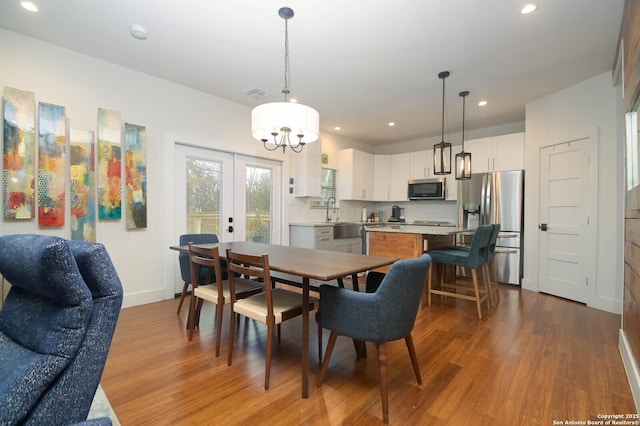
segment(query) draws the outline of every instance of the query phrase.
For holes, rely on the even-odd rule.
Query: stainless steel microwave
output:
[[[435,178],[433,179],[424,179],[408,180],[408,196],[409,200],[444,200],[446,192],[445,193],[446,178]]]

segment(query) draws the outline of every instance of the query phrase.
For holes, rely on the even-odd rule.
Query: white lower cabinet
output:
[[[344,239],[333,239],[333,251],[348,253],[353,253],[362,254],[362,238],[346,238]]]
[[[332,251],[334,246],[333,241],[333,226],[316,226],[294,225],[290,225],[290,246],[326,250]]]

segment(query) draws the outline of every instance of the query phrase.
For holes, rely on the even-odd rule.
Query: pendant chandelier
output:
[[[443,71],[438,74],[438,76],[442,81],[443,86],[442,105],[442,138],[440,143],[434,145],[434,174],[438,175],[451,174],[451,143],[445,142],[444,137],[445,97],[445,79],[450,75],[449,71]]]
[[[288,86],[289,78],[289,54],[288,31],[288,20],[294,16],[294,11],[287,7],[281,7],[278,12],[279,16],[285,20],[285,55],[284,86],[282,90],[284,97],[284,102],[276,102],[268,103],[255,107],[252,111],[252,137],[263,142],[265,149],[272,151],[282,147],[283,154],[288,145],[292,151],[297,153],[301,152],[305,144],[316,141],[319,135],[319,114],[315,109],[298,103],[288,101],[290,91]]]
[[[469,95],[469,91],[464,91],[459,93],[459,95],[463,100],[462,130],[462,151],[455,156],[455,179],[462,180],[471,179],[471,153],[464,151],[465,129],[465,98]]]

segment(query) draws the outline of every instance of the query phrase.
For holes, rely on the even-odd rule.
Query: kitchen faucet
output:
[[[329,204],[332,199],[333,201],[334,213],[335,215],[336,211],[335,205],[336,201],[335,197],[332,196],[328,198],[326,204],[326,213],[325,222],[327,223],[331,221],[331,219],[329,215]]]

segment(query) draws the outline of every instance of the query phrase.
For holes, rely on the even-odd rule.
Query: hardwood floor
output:
[[[501,286],[499,305],[478,319],[475,304],[461,300],[436,298],[433,306],[420,309],[413,334],[424,383],[417,386],[404,340],[387,344],[390,423],[400,425],[418,424],[441,425],[552,425],[554,420],[597,420],[597,414],[637,413],[617,346],[620,316],[593,309],[555,297]],[[282,342],[274,345],[270,391],[263,390],[266,327],[253,321],[241,323],[234,350],[233,366],[227,367],[227,311],[223,328],[221,357],[214,357],[213,304],[203,306],[200,331],[196,331],[192,342],[186,340],[185,326],[187,310],[176,316],[177,299],[124,309],[121,314],[101,384],[122,425],[164,424],[207,425],[263,424],[354,425],[383,424],[375,347],[367,343],[369,357],[356,361],[353,343],[343,336],[338,338],[324,384],[318,389],[316,379],[318,368],[315,320],[311,320],[310,354],[312,363],[310,397],[301,399],[300,347],[301,325],[300,317],[282,325]],[[324,331],[325,346],[329,332]]]

